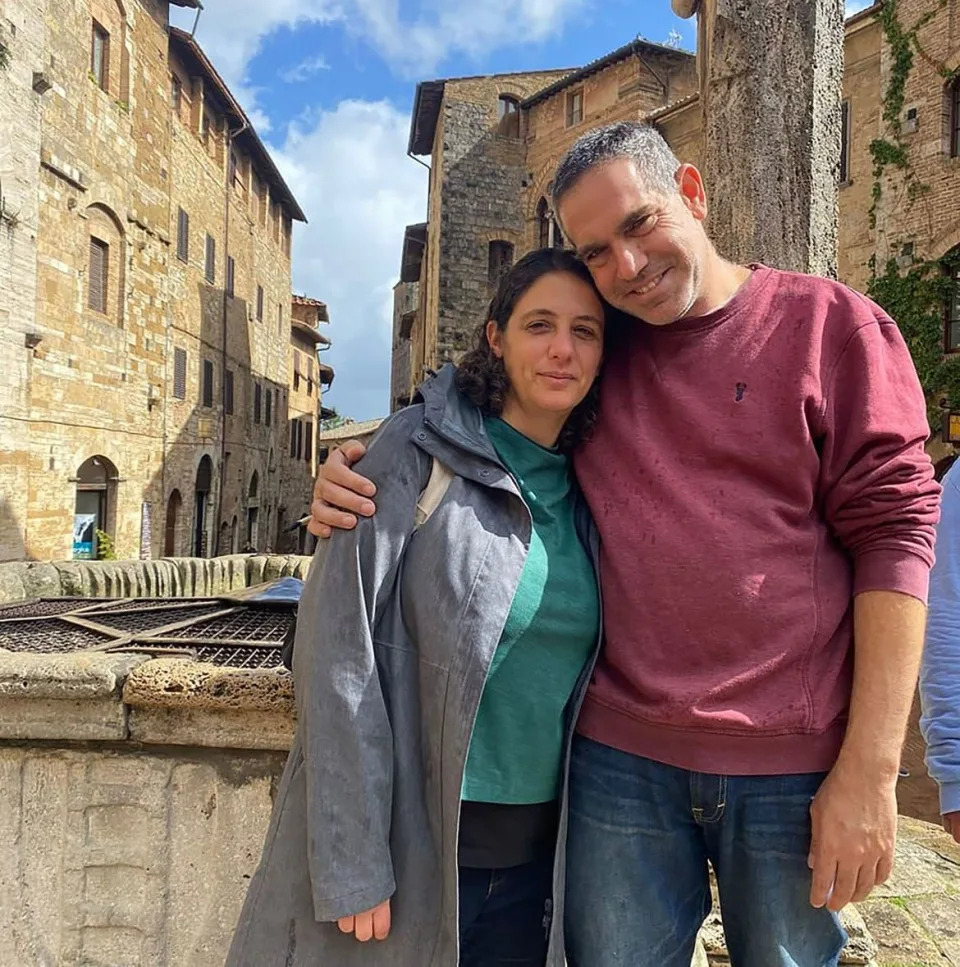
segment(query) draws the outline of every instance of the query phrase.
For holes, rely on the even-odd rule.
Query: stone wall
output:
[[[0,560],[19,559],[23,554],[28,493],[27,467],[29,459],[29,371],[32,355],[26,344],[26,335],[35,332],[37,211],[39,180],[41,96],[33,87],[34,73],[43,73],[48,64],[44,49],[45,31],[42,0],[24,0],[16,5],[6,4],[0,20],[0,40],[9,52],[9,64],[0,74],[3,85],[0,100],[0,480]]]
[[[176,558],[142,561],[76,561],[51,563],[15,562],[0,564],[0,606],[22,600],[37,598],[70,597],[106,598],[111,597],[198,597],[215,596],[290,576],[304,578],[312,558],[300,556],[232,555],[213,558]]]

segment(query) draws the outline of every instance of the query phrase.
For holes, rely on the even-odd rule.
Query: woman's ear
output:
[[[503,354],[502,345],[502,333],[498,325],[495,320],[489,320],[486,325],[486,335],[488,343],[494,355],[498,358],[502,358]]]

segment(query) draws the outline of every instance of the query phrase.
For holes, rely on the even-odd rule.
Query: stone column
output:
[[[836,277],[837,262],[837,181],[841,136],[840,108],[843,61],[843,0],[671,0],[675,14],[682,17],[698,16],[698,59],[703,117],[704,171],[710,215],[708,228],[722,255],[740,262],[759,260],[776,267]]]

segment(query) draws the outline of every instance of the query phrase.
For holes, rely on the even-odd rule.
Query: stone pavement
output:
[[[841,914],[851,939],[841,959],[841,964],[875,967],[960,967],[960,847],[938,826],[901,816],[895,870],[890,880],[874,892],[869,900],[856,908],[849,908]],[[702,937],[709,965],[727,965],[729,961],[723,939],[722,927],[715,898],[714,910],[704,927]],[[694,967],[700,967],[701,961],[694,960]]]

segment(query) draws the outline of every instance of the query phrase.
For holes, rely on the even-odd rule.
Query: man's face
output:
[[[586,172],[562,198],[558,213],[564,230],[591,273],[600,292],[609,303],[652,325],[669,325],[689,313],[700,296],[707,244],[702,224],[706,208],[699,172],[685,164],[677,172],[677,189],[669,194],[647,188],[633,161],[622,159],[603,164]]]

